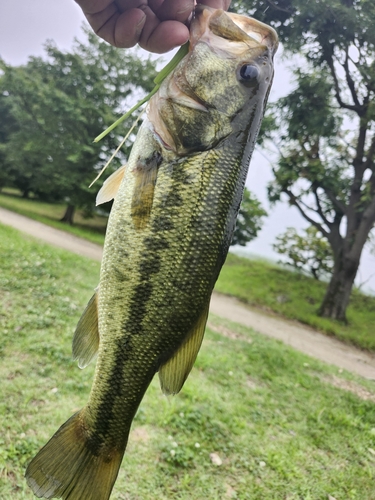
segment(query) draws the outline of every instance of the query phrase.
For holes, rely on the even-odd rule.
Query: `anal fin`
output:
[[[98,324],[97,297],[98,293],[97,290],[88,303],[77,325],[73,339],[72,348],[73,360],[78,360],[78,365],[80,368],[84,368],[89,364],[96,354],[98,350],[100,341]]]
[[[203,340],[208,314],[210,301],[208,301],[195,326],[187,338],[181,346],[167,362],[160,367],[159,372],[159,377],[162,391],[167,395],[176,394],[180,391],[190,372],[194,364]]]

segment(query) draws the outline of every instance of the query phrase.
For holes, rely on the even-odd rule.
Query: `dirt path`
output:
[[[40,239],[54,246],[68,250],[80,255],[100,261],[102,256],[102,247],[96,244],[75,236],[71,234],[54,228],[28,218],[0,207],[0,222]]]
[[[242,324],[270,337],[277,339],[304,353],[343,369],[356,373],[366,378],[375,380],[375,356],[344,344],[337,340],[326,336],[296,322],[282,319],[275,315],[267,315],[258,310],[246,306],[235,299],[214,293],[211,300],[210,311],[223,318]],[[100,261],[102,256],[102,247],[75,236],[50,227],[7,210],[0,208],[0,222],[15,228],[50,244],[96,260]]]

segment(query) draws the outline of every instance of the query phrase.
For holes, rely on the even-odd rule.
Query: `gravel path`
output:
[[[256,309],[247,307],[236,299],[214,293],[211,300],[210,311],[223,318],[242,324],[270,337],[277,339],[304,353],[323,361],[360,375],[366,378],[375,380],[375,356],[345,344],[335,339],[322,334],[297,322],[286,320],[274,315],[266,314]],[[102,256],[102,247],[65,232],[61,231],[7,210],[0,208],[0,222],[15,228],[50,244],[73,252],[80,255],[100,261]]]

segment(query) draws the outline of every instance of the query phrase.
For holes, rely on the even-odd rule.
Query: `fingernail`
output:
[[[146,19],[146,15],[144,15],[141,20],[140,20],[136,26],[136,31],[135,29],[136,35],[140,35],[145,24]]]
[[[177,12],[177,15],[179,15],[187,13],[187,12],[192,13],[192,12],[194,9],[194,3],[188,2],[186,2],[184,6]]]

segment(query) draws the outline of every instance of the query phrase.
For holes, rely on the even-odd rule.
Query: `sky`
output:
[[[44,54],[43,45],[47,39],[53,39],[58,47],[63,50],[70,50],[74,37],[82,38],[82,24],[85,19],[78,5],[72,0],[0,0],[0,55],[8,64],[17,65],[26,63],[29,56],[40,56]],[[287,227],[304,228],[308,225],[294,207],[290,207],[287,203],[279,203],[273,207],[269,206],[266,189],[268,183],[272,178],[271,164],[261,152],[255,151],[250,167],[246,185],[255,194],[265,207],[269,215],[266,219],[257,239],[247,245],[246,252],[276,261],[281,257],[272,248],[276,236],[284,232]],[[275,57],[275,74],[273,86],[269,99],[273,101],[292,90],[291,73],[288,68],[288,63],[283,61],[280,52]],[[364,289],[375,293],[375,256],[365,249],[362,257],[360,269],[357,278],[357,284],[367,283]],[[166,54],[165,58],[171,57]]]

